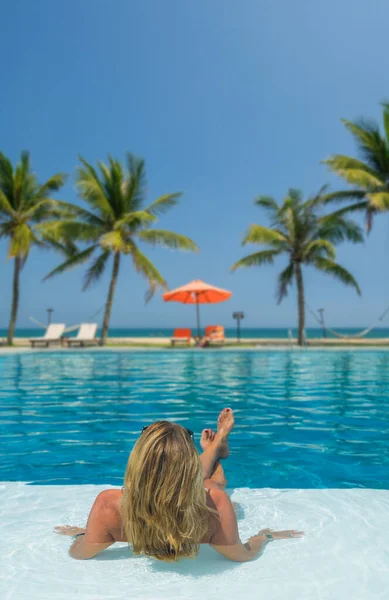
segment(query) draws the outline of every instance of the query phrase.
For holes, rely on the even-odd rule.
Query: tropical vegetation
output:
[[[65,182],[65,174],[57,173],[43,183],[39,183],[37,175],[32,171],[29,152],[22,152],[18,163],[14,167],[11,161],[0,151],[0,238],[8,239],[8,257],[14,261],[11,311],[9,323],[7,341],[10,346],[13,342],[16,322],[18,314],[20,290],[20,277],[23,268],[33,247],[42,248],[53,247],[64,252],[71,251],[71,244],[66,248],[62,243],[51,240],[45,229],[44,223],[54,216],[58,217],[63,209],[62,204],[51,197],[53,192],[58,191]]]
[[[96,168],[81,157],[76,177],[76,186],[83,204],[69,204],[52,197],[61,189],[67,176],[59,172],[41,184],[32,169],[28,151],[22,153],[16,166],[0,151],[0,239],[8,239],[8,258],[13,260],[12,300],[7,339],[9,345],[13,342],[19,307],[21,275],[32,248],[57,250],[64,255],[64,260],[44,278],[48,279],[87,262],[83,290],[98,281],[109,267],[111,272],[102,325],[101,344],[105,343],[108,334],[116,286],[123,261],[128,254],[133,266],[148,282],[146,301],[150,299],[158,288],[166,289],[165,279],[154,264],[143,252],[143,243],[180,250],[198,251],[195,242],[184,235],[156,227],[159,217],[178,204],[181,193],[164,194],[148,205],[146,200],[145,162],[128,153],[125,164],[109,156],[107,164],[99,161]],[[363,232],[349,215],[363,210],[369,234],[376,215],[389,210],[389,102],[382,103],[382,126],[374,121],[363,119],[356,121],[342,120],[356,141],[357,157],[335,154],[324,161],[329,170],[339,176],[348,186],[330,194],[325,185],[316,196],[305,200],[298,190],[290,189],[286,198],[279,205],[272,197],[260,196],[254,204],[267,210],[270,225],[252,224],[242,243],[261,245],[261,249],[238,260],[231,269],[270,264],[279,256],[287,256],[287,264],[278,276],[277,301],[281,302],[294,281],[297,287],[298,307],[298,342],[303,343],[305,323],[305,297],[303,267],[309,266],[332,276],[361,293],[353,275],[336,262],[335,246],[342,241],[363,242]],[[332,212],[327,208],[335,202],[346,202],[345,206]]]
[[[332,195],[332,200],[345,200],[356,199],[357,203],[347,206],[346,211],[364,211],[367,231],[371,231],[374,216],[378,214],[389,210],[389,103],[383,103],[383,125],[382,132],[377,122],[364,119],[354,122],[343,119],[344,126],[351,132],[356,142],[359,158],[336,154],[324,161],[331,171],[335,173],[354,187]]]
[[[58,244],[65,244],[69,241],[86,244],[86,248],[74,252],[62,263],[47,275],[46,279],[81,264],[88,262],[89,266],[85,274],[83,290],[87,289],[90,285],[99,280],[110,262],[112,270],[102,326],[101,344],[105,343],[108,333],[114,295],[119,273],[121,262],[127,255],[131,258],[135,270],[145,277],[149,285],[147,300],[151,298],[158,287],[166,288],[165,280],[154,264],[141,250],[138,242],[181,250],[197,251],[197,245],[186,236],[166,230],[153,227],[160,216],[178,204],[181,193],[171,193],[163,195],[150,204],[146,205],[145,161],[128,153],[125,167],[116,159],[109,157],[108,164],[99,161],[96,169],[84,159],[80,158],[80,165],[77,171],[76,186],[85,205],[81,207],[73,205],[66,216],[45,225],[45,229]]]
[[[304,341],[305,317],[305,297],[303,271],[303,266],[309,266],[334,277],[347,286],[352,286],[360,295],[360,289],[353,275],[336,262],[335,245],[346,240],[356,243],[363,242],[363,232],[356,223],[344,216],[343,211],[322,214],[328,198],[325,187],[314,197],[304,200],[300,191],[291,188],[286,198],[279,205],[272,197],[262,196],[254,200],[257,206],[266,210],[270,219],[270,227],[257,224],[252,224],[243,240],[243,245],[254,244],[266,247],[246,256],[235,263],[232,268],[233,271],[243,267],[261,266],[267,264],[273,264],[275,259],[281,256],[286,256],[287,264],[278,277],[276,296],[278,304],[285,298],[292,283],[296,281],[298,302],[298,342],[301,346]]]

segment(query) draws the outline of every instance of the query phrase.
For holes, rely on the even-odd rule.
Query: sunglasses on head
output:
[[[188,434],[192,441],[194,440],[194,434],[192,430],[185,428],[184,428],[185,430]],[[150,426],[143,426],[141,433],[142,433]]]

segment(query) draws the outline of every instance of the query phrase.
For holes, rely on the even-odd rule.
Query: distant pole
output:
[[[197,294],[196,297],[196,308],[197,326],[197,336],[199,341],[201,339],[200,326],[200,315],[199,302],[199,298]]]
[[[49,308],[47,309],[48,317],[48,325],[52,324],[51,323],[52,312],[55,310],[53,308]]]
[[[327,337],[325,325],[324,316],[324,308],[320,308],[322,309],[318,309],[318,311],[320,315],[320,320],[322,328],[323,334],[323,338],[325,338]]]
[[[244,319],[244,313],[242,312],[233,312],[233,318],[236,319],[237,323],[237,342],[240,343],[241,337],[240,323],[241,319]]]

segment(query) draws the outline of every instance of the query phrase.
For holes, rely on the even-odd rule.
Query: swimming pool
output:
[[[389,489],[389,352],[384,350],[240,351],[89,351],[30,352],[0,355],[0,481],[25,481],[40,484],[121,484],[127,457],[143,425],[162,418],[178,422],[195,430],[197,444],[202,428],[214,425],[220,409],[227,405],[235,410],[236,426],[231,436],[232,453],[227,465],[228,487],[273,488],[368,488]]]

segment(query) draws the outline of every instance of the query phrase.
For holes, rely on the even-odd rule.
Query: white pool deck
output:
[[[307,600],[368,600],[389,598],[389,492],[363,489],[341,490],[305,490],[237,489],[232,492],[232,500],[238,503],[239,528],[243,540],[267,525],[273,529],[296,528],[306,531],[305,539],[274,542],[268,545],[263,555],[252,563],[238,564],[229,562],[204,545],[197,560],[186,560],[176,564],[165,564],[146,557],[133,557],[126,544],[117,544],[90,561],[75,561],[68,556],[69,539],[52,533],[52,528],[59,524],[84,525],[90,507],[97,493],[110,486],[29,486],[22,483],[0,483],[0,599],[5,600],[49,599],[54,600],[185,599],[212,598],[228,599]]]

